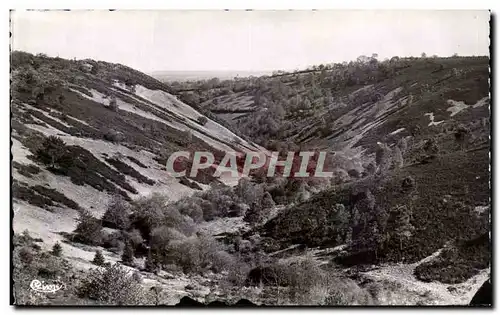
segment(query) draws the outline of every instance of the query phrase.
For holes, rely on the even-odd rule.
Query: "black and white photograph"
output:
[[[312,306],[331,307],[423,307],[452,306],[492,308],[492,206],[491,31],[494,14],[489,10],[358,10],[336,9],[294,10],[235,10],[11,9],[9,22],[10,146],[11,304],[18,308],[29,306],[128,307],[214,307],[247,308]]]

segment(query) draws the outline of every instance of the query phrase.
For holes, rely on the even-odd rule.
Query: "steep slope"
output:
[[[102,215],[112,195],[119,194],[128,199],[134,199],[157,192],[167,196],[173,201],[190,194],[216,180],[208,173],[199,177],[181,180],[168,174],[165,167],[166,158],[175,151],[212,151],[218,161],[225,151],[241,152],[260,150],[259,146],[242,139],[224,127],[183,103],[170,94],[167,86],[139,72],[122,65],[90,60],[79,61],[15,52],[11,54],[11,100],[13,203],[15,233],[27,229],[35,236],[46,240],[45,246],[49,247],[57,240],[61,240],[60,232],[73,232],[78,209],[86,209],[98,216]],[[78,257],[92,254],[64,245],[65,251]],[[47,140],[51,136],[59,138],[62,143]]]

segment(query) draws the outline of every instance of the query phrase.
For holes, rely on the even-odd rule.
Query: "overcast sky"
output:
[[[120,63],[148,72],[164,70],[234,70],[261,71],[302,68],[316,64],[353,60],[360,55],[378,53],[380,58],[399,56],[419,56],[423,51],[430,55],[449,56],[455,53],[462,55],[488,55],[489,35],[489,11],[360,11],[326,10],[322,11],[57,11],[34,12],[18,11],[12,13],[12,49],[76,59],[88,58]]]

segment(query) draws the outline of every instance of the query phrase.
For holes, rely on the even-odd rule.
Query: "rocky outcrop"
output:
[[[469,304],[469,306],[492,306],[492,290],[491,279],[487,279],[489,280],[485,281],[478,291],[476,293]]]

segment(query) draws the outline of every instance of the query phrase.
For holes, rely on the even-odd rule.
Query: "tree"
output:
[[[368,248],[373,249],[375,253],[375,258],[378,259],[378,249],[381,242],[382,241],[381,234],[376,222],[371,222],[368,226],[368,230],[366,242],[365,246]]]
[[[169,258],[170,248],[172,241],[184,239],[185,235],[173,228],[168,227],[164,226],[161,226],[154,229],[151,233],[150,245],[150,249],[152,257],[151,261],[157,264],[166,264],[170,263]]]
[[[156,267],[156,263],[155,263],[153,255],[151,249],[149,249],[148,252],[148,254],[145,261],[145,270],[149,272],[155,272],[157,268]]]
[[[122,254],[121,259],[122,263],[126,265],[132,266],[134,262],[134,250],[133,246],[129,240],[128,242],[126,242],[124,250]]]
[[[391,154],[391,150],[387,145],[382,143],[378,143],[378,146],[376,150],[376,162],[378,166],[379,172],[383,174],[384,173],[388,170],[391,164],[392,160]]]
[[[62,247],[59,242],[56,242],[53,246],[51,251],[52,255],[59,257],[61,256],[62,252]]]
[[[104,227],[117,228],[115,229],[125,230],[130,226],[129,216],[130,208],[128,203],[120,195],[116,195],[112,197],[112,198],[106,209],[106,211],[103,216],[101,220]]]
[[[93,259],[92,263],[98,266],[104,266],[105,262],[105,259],[103,255],[101,250],[97,250]]]
[[[144,239],[143,241],[142,235],[141,235],[139,230],[135,229],[132,230],[125,233],[126,237],[130,242],[132,244],[133,248],[135,248],[143,243]]]
[[[413,233],[416,228],[410,223],[411,216],[410,209],[405,205],[399,206],[392,210],[392,214],[394,218],[394,232],[396,236],[399,241],[401,251],[403,248],[403,242],[409,240]]]
[[[421,58],[427,58],[427,56],[425,52],[422,52],[421,54]]]
[[[79,213],[79,217],[77,220],[78,224],[74,232],[75,236],[75,240],[87,244],[92,245],[96,245],[100,244],[101,240],[101,232],[102,228],[101,221],[96,218],[87,210],[83,210]]]
[[[404,137],[400,139],[397,144],[397,148],[398,146],[402,154],[406,153],[406,152],[408,149],[408,138],[406,137]]]
[[[50,136],[46,138],[42,144],[42,146],[37,152],[37,158],[43,162],[50,165],[51,168],[54,168],[56,164],[62,160],[65,156],[66,151],[65,148],[65,144],[63,140],[58,137],[54,136]]]
[[[113,111],[117,111],[118,107],[119,108],[118,106],[116,97],[114,95],[112,96],[111,97],[111,98],[109,102],[108,108]]]
[[[166,223],[166,219],[164,213],[168,199],[161,195],[155,193],[150,198],[143,197],[135,201],[132,205],[132,211],[131,222],[134,227],[140,230],[141,233],[145,239],[149,239],[151,232],[153,229]],[[176,217],[169,221],[170,224],[174,224],[183,219],[179,212],[175,212],[173,208],[169,215],[175,215]]]

